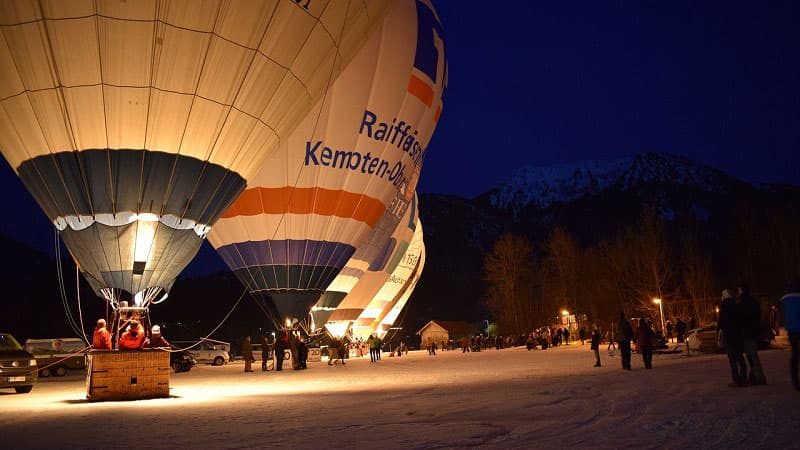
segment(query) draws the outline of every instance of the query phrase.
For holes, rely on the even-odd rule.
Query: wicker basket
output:
[[[130,400],[169,397],[170,353],[165,351],[157,350],[135,350],[133,351],[91,351],[88,357],[87,386],[87,399],[91,401]]]

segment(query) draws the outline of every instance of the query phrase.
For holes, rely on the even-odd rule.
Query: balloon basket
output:
[[[91,351],[88,355],[87,386],[87,400],[92,401],[109,401],[132,400],[169,397],[170,353],[161,350],[112,351]]]

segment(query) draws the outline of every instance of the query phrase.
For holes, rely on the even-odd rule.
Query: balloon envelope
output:
[[[243,193],[222,217],[209,235],[209,240],[228,265],[251,291],[272,298],[282,317],[303,317],[377,225],[398,196],[409,202],[417,182],[425,150],[440,115],[446,76],[446,66],[440,25],[430,4],[424,1],[396,0],[391,2],[385,17],[350,63],[338,76],[325,96],[300,123],[288,139],[283,140],[279,151],[269,157]]]
[[[252,174],[281,143],[324,94],[331,81],[364,44],[370,28],[382,16],[387,1],[356,2],[279,0],[256,2],[206,0],[202,2],[118,1],[40,1],[7,0],[0,3],[0,147],[4,156],[61,234],[70,252],[96,291],[113,298],[119,290],[140,294],[169,289],[178,273],[190,262],[209,229],[245,187]]]

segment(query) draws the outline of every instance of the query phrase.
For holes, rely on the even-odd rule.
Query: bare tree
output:
[[[484,264],[485,278],[489,285],[488,300],[490,309],[494,314],[501,329],[513,331],[516,336],[525,332],[530,325],[530,314],[533,310],[530,304],[532,270],[531,269],[531,246],[527,240],[521,237],[510,233],[505,233],[494,244],[492,252],[485,257]]]

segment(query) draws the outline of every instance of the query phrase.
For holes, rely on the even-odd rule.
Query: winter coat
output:
[[[637,345],[639,349],[645,348],[652,347],[654,342],[654,333],[651,327],[647,323],[646,321],[642,320],[640,324],[639,331],[637,339]]]
[[[243,343],[242,348],[242,354],[243,360],[247,361],[251,361],[253,360],[253,356],[252,345],[250,341],[246,339]]]
[[[144,343],[143,348],[161,348],[170,347],[170,345],[161,334],[154,334],[151,338],[147,338]]]
[[[120,336],[119,344],[118,345],[120,350],[124,350],[141,349],[144,342],[145,336],[143,327],[140,325],[134,329],[129,327],[127,331]]]
[[[109,350],[112,348],[111,337],[110,333],[105,326],[95,329],[93,337],[92,346],[95,349]]]
[[[596,328],[592,330],[591,341],[591,349],[593,350],[597,350],[599,349],[600,341],[600,334],[599,330]]]
[[[720,306],[718,326],[718,330],[722,330],[724,341],[728,347],[737,348],[741,347],[743,344],[742,321],[742,312],[739,304],[732,298],[725,298]]]
[[[631,325],[623,316],[620,321],[619,326],[618,343],[630,343],[633,338],[633,330]]]
[[[747,294],[743,294],[740,298],[740,303],[739,307],[741,312],[742,328],[742,332],[743,338],[755,341],[758,341],[760,336],[760,307],[757,301],[751,296]]]
[[[782,297],[781,302],[783,306],[783,314],[785,327],[789,333],[800,333],[800,289],[796,292],[791,292]]]

